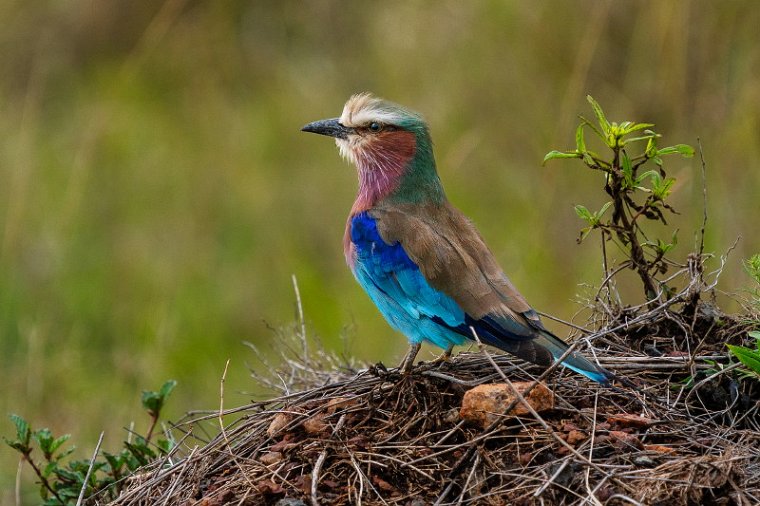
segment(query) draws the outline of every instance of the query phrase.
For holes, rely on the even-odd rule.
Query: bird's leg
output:
[[[454,346],[455,345],[451,344],[443,351],[443,353],[436,358],[433,362],[433,363],[437,364],[447,362],[449,362],[451,357]]]
[[[399,369],[405,374],[409,373],[413,367],[415,359],[421,347],[421,343],[413,343],[410,348],[404,359],[400,365]]]

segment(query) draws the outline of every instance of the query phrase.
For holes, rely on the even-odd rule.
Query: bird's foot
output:
[[[431,362],[432,365],[438,365],[450,363],[453,349],[454,345],[449,345],[438,357]]]
[[[414,361],[421,347],[421,343],[413,343],[401,364],[400,363],[399,369],[403,374],[408,375],[412,370],[414,366]]]

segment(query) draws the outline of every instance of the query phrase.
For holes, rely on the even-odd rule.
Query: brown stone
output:
[[[614,446],[621,448],[642,448],[642,444],[638,437],[629,433],[621,431],[610,431],[609,434],[610,439],[613,443]]]
[[[567,436],[567,443],[571,445],[575,445],[586,440],[588,437],[586,434],[579,430],[571,430]]]
[[[267,466],[278,463],[282,460],[283,456],[281,452],[268,452],[259,458],[260,462]]]
[[[310,434],[319,434],[327,431],[328,425],[325,420],[327,414],[320,412],[318,412],[304,421],[303,423],[303,427],[306,432]]]
[[[297,439],[293,433],[287,433],[280,441],[272,445],[269,449],[272,452],[279,452],[283,453],[300,446],[300,444]]]
[[[293,417],[290,413],[281,412],[276,414],[270,425],[267,430],[267,434],[270,438],[276,435],[285,427],[291,422]]]
[[[327,408],[326,410],[328,415],[334,414],[337,410],[342,409],[346,409],[355,406],[359,404],[358,400],[354,398],[344,397],[338,397],[330,399],[327,403]]]
[[[660,453],[675,454],[676,450],[674,448],[656,444],[645,444],[644,449],[648,451],[652,451]]]
[[[607,422],[618,427],[624,427],[645,428],[649,426],[653,423],[653,420],[634,414],[615,414],[607,417]]]
[[[343,410],[354,406],[358,404],[356,399],[345,397],[337,397],[328,400],[324,405],[324,409],[317,412],[303,422],[303,427],[306,432],[310,434],[318,434],[326,432],[330,429],[327,418],[335,413],[339,410]]]
[[[530,413],[529,409],[519,401],[509,412],[505,413],[506,409],[516,397],[510,385],[503,383],[498,384],[486,384],[475,387],[465,392],[460,411],[461,418],[485,428],[506,414],[510,416],[522,416]],[[544,385],[539,383],[530,391],[525,400],[538,413],[554,408],[554,398],[552,392]],[[522,394],[534,382],[513,382],[515,389]]]

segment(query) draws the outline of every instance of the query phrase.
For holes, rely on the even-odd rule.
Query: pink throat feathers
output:
[[[416,149],[416,139],[413,133],[402,131],[395,131],[383,134],[355,149],[354,156],[357,166],[359,181],[359,187],[357,197],[352,209],[352,214],[368,209],[397,189],[409,163],[413,159]]]

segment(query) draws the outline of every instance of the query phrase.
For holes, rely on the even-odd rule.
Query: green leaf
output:
[[[647,159],[651,159],[657,156],[657,144],[656,139],[660,136],[656,134],[650,130],[645,130],[645,134],[649,136],[645,152],[645,156]]]
[[[45,467],[42,471],[42,473],[43,477],[47,477],[56,469],[58,465],[58,461],[50,461]]]
[[[749,276],[753,278],[757,283],[760,283],[760,254],[755,254],[751,257],[743,261],[743,265],[745,270]]]
[[[50,445],[50,453],[52,454],[56,452],[70,437],[70,434],[65,434],[53,440]]]
[[[162,386],[159,391],[160,395],[161,395],[165,401],[177,385],[177,380],[167,380]]]
[[[591,95],[587,95],[587,100],[591,105],[598,122],[600,126],[601,130],[605,135],[609,137],[610,131],[610,124],[607,120],[601,107],[595,100]]]
[[[4,437],[4,442],[9,446],[14,449],[23,454],[27,454],[29,451],[29,447],[23,444],[17,440],[12,441]]]
[[[631,160],[624,149],[621,153],[622,171],[624,178],[624,188],[634,188],[633,174],[633,170]]]
[[[574,206],[575,211],[578,216],[582,219],[586,220],[589,224],[593,224],[593,216],[589,210],[584,206],[579,204]]]
[[[636,186],[640,186],[645,179],[649,178],[653,179],[658,178],[662,179],[660,175],[657,171],[653,170],[649,170],[641,174],[636,178],[635,183]]]
[[[157,447],[161,450],[161,453],[165,455],[169,453],[172,449],[174,447],[174,443],[172,441],[165,439],[161,438],[160,437],[156,443]]]
[[[160,412],[163,405],[163,399],[158,392],[150,391],[142,391],[141,401],[143,408],[147,410],[151,416],[157,416]]]
[[[586,148],[584,136],[584,124],[582,123],[576,128],[576,148],[578,153],[586,153]]]
[[[31,430],[29,424],[25,419],[20,416],[12,413],[9,417],[14,424],[16,428],[17,442],[21,444],[24,447],[28,448],[31,438]]]
[[[61,467],[57,467],[54,471],[55,475],[64,480],[70,481],[76,483],[79,487],[84,481],[85,472],[78,472],[75,470],[70,470]]]
[[[596,135],[603,140],[605,139],[605,135],[591,122],[583,116],[579,116],[582,122],[582,124],[591,128]]]
[[[134,458],[138,461],[141,466],[147,465],[148,463],[156,458],[156,453],[148,447],[144,439],[139,437],[134,443],[125,442],[124,444]]]
[[[50,447],[54,439],[51,431],[47,428],[43,428],[33,432],[32,437],[38,444],[44,455],[46,459],[50,459],[52,452],[50,449]]]
[[[666,178],[664,180],[658,177],[658,179],[652,178],[653,184],[652,193],[655,198],[659,200],[663,200],[669,196],[672,191],[672,187],[675,183],[675,179],[671,177]]]
[[[666,254],[676,245],[672,243],[668,243],[658,238],[656,243],[651,241],[647,241],[644,245],[650,248],[659,254]]]
[[[548,161],[553,159],[570,158],[580,158],[582,155],[576,152],[564,152],[553,150],[546,154],[543,160],[544,165]]]
[[[756,348],[760,351],[760,331],[749,331],[747,336],[754,338],[756,341],[756,345],[755,343]]]
[[[58,453],[58,454],[55,458],[56,461],[59,461],[66,457],[75,451],[76,448],[73,446],[69,448]]]
[[[676,144],[678,145],[662,148],[657,151],[657,155],[661,156],[665,155],[674,154],[678,153],[685,157],[692,157],[695,153],[694,149],[690,146],[685,144]]]
[[[756,374],[760,375],[760,351],[754,350],[741,346],[731,345],[727,345],[732,354],[734,354],[740,362],[746,366]]]
[[[635,124],[631,124],[627,125],[624,129],[624,135],[626,135],[636,131],[646,129],[654,126],[654,124],[646,123],[637,123]],[[629,121],[625,123],[630,123]]]
[[[110,467],[111,473],[118,473],[121,469],[124,463],[124,459],[122,455],[115,455],[104,451],[103,455],[107,462]]]
[[[596,218],[598,222],[602,216],[613,203],[612,201],[608,201],[608,202],[604,204],[600,210],[596,213],[595,214],[595,218]]]
[[[625,140],[626,144],[644,140],[648,140],[655,139],[662,136],[653,132],[651,133],[646,135],[634,137]]]
[[[150,391],[142,391],[141,401],[144,408],[148,411],[151,416],[158,416],[166,400],[176,386],[177,382],[174,380],[169,380],[162,385],[158,392]]]

